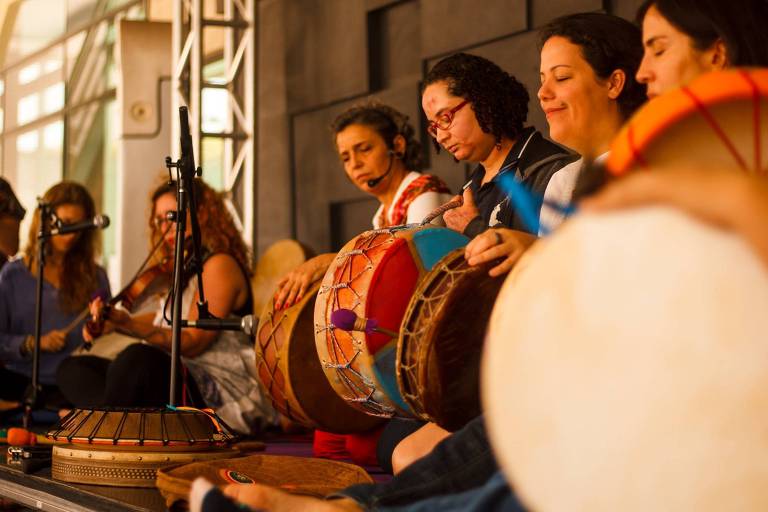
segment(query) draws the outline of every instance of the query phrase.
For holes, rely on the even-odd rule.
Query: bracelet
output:
[[[34,349],[34,345],[35,339],[32,335],[28,335],[20,347],[20,351],[22,356],[26,356],[32,353]]]

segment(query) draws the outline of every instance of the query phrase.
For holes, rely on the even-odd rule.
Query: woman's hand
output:
[[[44,352],[58,352],[64,349],[66,345],[66,332],[62,330],[53,330],[40,337],[40,350]]]
[[[92,321],[102,323],[99,333],[99,337],[110,333],[120,328],[126,328],[130,324],[131,318],[129,314],[122,310],[113,307],[105,308],[104,302],[101,297],[96,297],[89,305],[89,309]],[[95,338],[91,334],[88,328],[84,326],[82,332],[84,340],[88,342],[93,342]]]
[[[325,253],[310,259],[300,265],[286,275],[278,284],[278,289],[275,296],[275,304],[274,308],[277,310],[290,307],[302,299],[310,285],[322,278],[335,257],[336,253]]]
[[[447,227],[462,234],[469,223],[475,218],[479,216],[479,211],[475,203],[471,188],[466,188],[463,193],[463,196],[456,196],[451,200],[463,199],[463,204],[444,213],[443,218]]]
[[[499,259],[500,263],[490,269],[489,275],[493,277],[509,272],[522,255],[538,238],[533,235],[520,231],[503,228],[493,228],[485,231],[473,239],[465,248],[465,257],[468,263],[473,266]]]

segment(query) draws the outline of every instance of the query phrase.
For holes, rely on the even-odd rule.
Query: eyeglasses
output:
[[[434,121],[429,121],[427,128],[428,132],[432,137],[436,138],[438,128],[441,130],[446,130],[450,128],[456,113],[464,107],[468,103],[467,99],[453,108],[438,115]]]
[[[156,216],[152,219],[151,224],[154,229],[161,230],[165,230],[164,226],[168,225],[168,228],[175,221],[166,214],[165,216]]]

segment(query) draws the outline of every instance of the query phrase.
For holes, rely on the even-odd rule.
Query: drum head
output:
[[[338,254],[324,276],[315,307],[315,338],[317,351],[326,376],[334,390],[353,407],[370,415],[388,417],[396,415],[411,416],[410,410],[399,392],[396,375],[397,338],[382,332],[346,331],[332,325],[331,316],[338,308],[351,310],[360,318],[376,321],[379,327],[397,333],[418,280],[446,254],[457,247],[463,247],[468,241],[466,237],[450,229],[431,226],[399,226],[390,228],[365,232],[347,243]]]
[[[258,261],[251,282],[254,310],[254,315],[260,315],[264,309],[270,303],[278,283],[286,274],[314,255],[313,251],[296,240],[287,239],[277,241],[268,247]]]
[[[507,278],[494,309],[483,364],[483,395],[491,440],[503,470],[527,506],[535,510],[768,510],[768,459],[759,455],[768,451],[768,340],[768,272],[741,238],[697,222],[674,209],[650,208],[574,219],[549,238],[536,244]]]
[[[415,414],[423,420],[432,422],[449,431],[456,431],[481,413],[479,379],[480,356],[493,305],[503,282],[503,277],[489,277],[488,272],[493,263],[471,267],[464,258],[464,247],[449,253],[420,280],[406,311],[401,327],[397,356],[397,377],[401,393]]]
[[[321,282],[316,282],[298,303],[285,310],[275,311],[273,299],[269,301],[260,318],[256,341],[256,367],[259,380],[270,398],[275,409],[292,420],[307,427],[340,434],[365,431],[374,427],[380,421],[353,408],[337,395],[326,378],[315,347],[314,316],[315,299]]]
[[[768,170],[768,69],[732,69],[703,75],[684,87],[669,92],[649,101],[629,120],[612,144],[607,164],[608,170],[617,176],[636,168],[643,168],[654,165],[679,166],[716,169],[737,168],[748,172],[765,174]]]

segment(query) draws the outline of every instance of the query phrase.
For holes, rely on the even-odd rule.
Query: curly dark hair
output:
[[[457,53],[441,60],[429,71],[423,83],[422,94],[429,85],[439,82],[446,82],[450,94],[469,101],[479,125],[484,132],[492,134],[498,142],[504,137],[515,139],[522,130],[528,114],[529,93],[523,84],[489,60],[479,56],[463,53]],[[433,140],[435,147],[439,152],[439,144]]]
[[[617,100],[622,116],[626,119],[647,100],[646,86],[637,82],[635,76],[643,57],[642,37],[639,28],[625,19],[603,13],[591,12],[562,16],[552,21],[539,30],[539,50],[552,37],[562,37],[581,48],[581,53],[598,78],[607,80],[615,70],[621,69],[625,75],[625,84]]]
[[[695,48],[700,51],[708,49],[720,38],[727,49],[728,63],[732,66],[768,66],[768,32],[765,27],[768,23],[768,3],[764,0],[647,0],[638,8],[637,21],[640,25],[650,7],[655,7],[666,20],[677,29],[692,39]]]
[[[407,170],[414,171],[419,171],[423,168],[421,143],[415,137],[415,131],[409,122],[408,116],[389,106],[375,101],[369,102],[351,107],[337,116],[330,126],[335,143],[337,135],[350,125],[364,125],[376,131],[382,138],[390,150],[394,150],[394,139],[400,134],[405,140],[405,149],[402,159]]]
[[[249,250],[224,202],[223,195],[212,188],[201,179],[194,179],[194,189],[197,205],[198,214],[205,212],[204,221],[200,222],[202,244],[213,253],[225,253],[231,255],[240,265],[247,275],[251,276],[251,266]],[[151,195],[150,218],[151,240],[154,245],[162,234],[157,231],[153,225],[155,203],[157,199],[166,194],[176,195],[176,181],[165,181],[154,190]]]
[[[99,285],[96,259],[100,251],[100,230],[91,229],[78,233],[76,241],[64,256],[63,267],[60,277],[59,304],[63,311],[73,314],[86,306]],[[71,181],[62,181],[47,190],[42,199],[51,206],[53,210],[62,205],[78,205],[84,209],[84,219],[92,219],[95,215],[95,204],[88,190],[81,184]],[[25,248],[25,261],[30,269],[34,269],[37,263],[37,245],[40,228],[40,207],[35,210],[30,227],[27,244]],[[50,243],[47,248],[50,253],[51,248]]]

